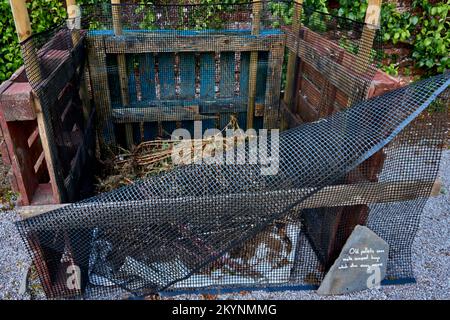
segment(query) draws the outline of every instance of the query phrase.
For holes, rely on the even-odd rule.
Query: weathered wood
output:
[[[72,39],[72,45],[76,46],[81,39],[81,34],[79,28],[76,24],[77,20],[81,20],[81,12],[80,8],[76,4],[76,0],[66,0],[66,7],[69,21],[71,19],[71,24],[73,28],[71,31]],[[83,112],[84,122],[86,126],[92,109],[90,101],[86,79],[83,75],[80,81],[79,95],[82,101]]]
[[[268,64],[266,86],[265,98],[264,115],[264,122],[263,127],[266,129],[270,129],[279,128],[278,117],[279,119],[279,107],[281,87],[282,68],[283,64],[284,56],[284,43],[279,45],[272,45],[269,55]]]
[[[348,96],[352,96],[355,91],[355,84],[360,82],[361,80],[356,74],[352,74],[352,70],[347,69],[346,67],[338,63],[329,57],[322,55],[313,44],[300,39],[299,44],[298,56],[308,64],[322,74],[326,76],[331,85],[336,86]]]
[[[311,208],[334,207],[360,205],[374,203],[384,203],[417,199],[417,195],[424,196],[438,196],[440,191],[440,186],[439,181],[404,181],[402,182],[374,182],[345,185],[328,186],[322,189],[302,202],[295,209],[297,210]],[[292,189],[293,190],[285,190],[265,192],[258,192],[246,194],[250,201],[258,201],[261,197],[268,198],[272,197],[279,202],[283,201],[283,198],[291,198],[300,197],[306,193],[304,191]],[[31,206],[19,207],[17,210],[22,218],[29,218],[53,210],[66,206],[64,203],[63,205],[40,206]],[[130,204],[126,201],[122,202],[95,202],[96,209],[106,211],[115,209],[129,211]],[[169,204],[174,205],[191,201],[195,198],[187,197],[185,198],[163,199],[154,199],[154,205],[163,207]],[[204,198],[195,197],[196,201],[204,203],[207,208],[209,203],[217,203],[216,197],[212,196]],[[74,206],[74,211],[81,210],[93,205],[89,203],[79,203]],[[150,202],[146,201],[132,201],[133,205],[137,206],[141,205],[146,206]],[[231,201],[234,197],[238,198],[243,195],[238,194],[233,194],[229,196]],[[271,214],[266,212],[261,212],[261,216]],[[164,218],[165,214],[161,213],[161,218]],[[223,199],[223,196],[218,197]]]
[[[365,21],[359,45],[359,49],[354,66],[355,70],[360,74],[364,74],[371,62],[371,56],[373,44],[374,39],[377,31],[380,27],[380,16],[381,6],[382,0],[368,0],[368,6],[366,10]],[[348,105],[351,105],[356,102],[356,100],[359,95],[358,94],[354,95],[350,95],[349,98]]]
[[[89,35],[88,38],[95,39],[104,40],[106,53],[118,54],[119,53],[133,53],[137,54],[144,53],[197,52],[205,52],[228,51],[238,52],[253,51],[267,51],[269,46],[274,43],[282,42],[285,38],[285,34],[280,31],[275,31],[269,32],[261,32],[258,36],[254,36],[247,34],[229,34],[225,32],[221,34],[204,34],[200,33],[197,35],[169,35],[166,33],[150,32],[144,33],[135,32],[131,33],[125,33],[121,36],[117,37],[110,35]]]
[[[50,141],[53,141],[53,139],[50,140],[47,132],[46,127],[43,111],[38,97],[34,95],[33,97],[34,105],[41,141],[46,163],[48,169],[53,196],[54,203],[60,203],[64,197],[61,193],[64,189],[59,183],[60,179],[55,175],[60,175],[62,178],[61,170],[57,166],[55,162],[55,157],[53,157],[51,152]]]
[[[247,129],[252,129],[254,126],[255,100],[256,96],[256,86],[258,63],[258,52],[253,50],[250,54],[249,76],[248,95],[247,118]],[[252,8],[252,36],[258,36],[260,32],[260,17],[262,5],[258,0],[254,0]]]
[[[286,75],[286,81],[283,100],[285,104],[288,108],[292,108],[293,103],[293,99],[295,95],[295,79],[298,60],[297,55],[297,48],[294,50],[290,50],[288,56],[287,68]],[[295,37],[299,37],[301,15],[303,0],[298,0],[294,2],[294,15],[292,19],[292,33]],[[282,131],[283,130],[287,129],[286,124],[282,122],[281,127]]]
[[[26,0],[10,0],[10,4],[16,29],[17,34],[20,42],[26,41],[32,34],[31,24],[26,5]],[[34,64],[38,61],[38,58],[35,50],[32,49],[30,45],[22,47],[22,53],[24,60],[24,65],[31,70],[33,69],[33,81],[38,82],[41,78],[40,72],[39,68],[33,68]]]
[[[127,73],[127,67],[126,56],[122,52],[117,55],[117,60],[119,77],[119,81],[121,92],[121,98],[123,106],[128,106],[129,104],[128,78]],[[123,34],[122,30],[121,15],[121,11],[120,0],[111,0],[112,8],[112,19],[114,32],[115,36],[120,36]],[[131,124],[125,124],[125,139],[127,148],[131,149],[133,145],[133,129]],[[132,68],[129,72],[135,72]]]
[[[88,59],[93,93],[95,103],[96,107],[97,121],[100,143],[103,145],[116,145],[114,130],[114,126],[112,121],[111,98],[108,80],[108,74],[106,62],[106,56],[102,41],[97,41],[100,39],[89,39],[87,43],[89,55]]]
[[[35,120],[36,116],[32,104],[32,99],[31,95],[32,89],[28,82],[18,82],[7,80],[0,85],[0,111],[5,121],[20,121]],[[24,72],[23,66],[15,74]]]
[[[197,113],[192,107],[186,106],[174,106],[169,107],[158,107],[136,108],[116,108],[112,110],[113,119],[115,123],[132,123],[147,122],[170,121],[197,120],[215,119],[215,116],[201,115],[198,112],[198,105],[197,108]]]

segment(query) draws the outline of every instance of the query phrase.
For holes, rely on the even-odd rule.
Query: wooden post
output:
[[[121,53],[117,55],[118,70],[121,92],[121,96],[122,104],[124,108],[129,106],[128,80],[127,75],[126,63],[126,59],[125,54]],[[111,0],[112,8],[112,18],[114,33],[117,36],[121,36],[122,34],[121,13],[120,0]],[[126,144],[128,149],[131,149],[133,142],[133,132],[131,123],[125,124]],[[134,72],[131,69],[130,72]]]
[[[20,43],[28,39],[32,35],[32,31],[29,17],[26,5],[26,0],[10,0],[10,4],[12,12],[18,38]],[[33,70],[32,74],[27,74],[30,80],[36,83],[40,81],[42,78],[39,68],[33,67],[39,64],[35,64],[38,59],[36,51],[30,49],[31,45],[22,47],[22,52],[25,66],[27,70]]]
[[[366,25],[364,25],[359,46],[359,50],[356,57],[355,66],[355,71],[362,75],[367,71],[367,67],[371,60],[371,54],[373,46],[373,42],[377,31],[380,27],[380,15],[382,0],[368,0],[368,6],[366,11],[365,20]],[[362,93],[358,91],[354,93],[354,97],[349,97],[348,107],[349,106],[356,102]],[[362,90],[362,88],[355,88],[358,90]]]
[[[81,35],[78,29],[79,26],[76,26],[76,20],[81,18],[81,13],[79,8],[76,4],[76,0],[66,0],[66,3],[68,18],[71,22],[73,28],[71,31],[73,48],[77,45],[81,38]],[[87,125],[89,121],[91,110],[91,106],[88,91],[86,80],[82,79],[80,82],[80,90],[79,94],[82,101],[83,107],[83,116],[85,125]]]
[[[39,99],[33,94],[34,107],[36,115],[40,137],[48,170],[54,198],[54,202],[61,202],[61,196],[57,181],[54,160],[51,153],[51,149],[49,144],[48,133]],[[25,0],[10,0],[11,9],[12,11],[18,37],[20,42],[27,40],[32,34],[31,26]],[[37,53],[34,49],[29,50],[25,49],[21,51],[23,55],[25,68],[29,70],[33,70],[33,75],[27,74],[29,78],[33,77],[32,81],[36,83],[43,79],[39,69],[34,66],[39,66],[38,61]]]
[[[255,108],[256,88],[257,71],[258,61],[258,51],[252,51],[250,55],[249,78],[248,94],[247,117],[247,129],[253,128]],[[252,35],[259,35],[260,31],[260,15],[262,4],[259,0],[253,0],[253,5],[252,12],[253,16],[252,23]]]
[[[68,18],[71,22],[74,27],[71,31],[72,33],[72,42],[74,46],[77,44],[80,38],[80,34],[75,25],[75,21],[80,18],[81,13],[79,8],[76,4],[76,0],[66,0],[66,3]]]
[[[297,65],[297,52],[289,51],[288,58],[286,76],[286,81],[283,100],[287,108],[292,112],[292,106],[295,88],[295,80]],[[294,15],[292,21],[292,31],[294,38],[298,40],[301,23],[301,16],[303,0],[294,1]],[[282,114],[282,121],[281,128],[282,130],[286,129],[286,122],[284,121],[284,117]]]

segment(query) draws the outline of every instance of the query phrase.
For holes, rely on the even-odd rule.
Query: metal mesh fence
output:
[[[63,27],[32,38],[22,48],[35,52],[36,59],[26,60],[27,74],[41,101],[51,139],[57,138],[54,98],[62,91],[54,85],[67,83],[87,58],[89,66],[89,88],[96,106],[98,132],[104,146],[130,146],[171,132],[179,126],[193,130],[193,120],[201,120],[204,128],[223,128],[235,114],[241,128],[275,128],[279,126],[281,98],[289,53],[327,77],[306,79],[320,87],[320,92],[292,90],[293,101],[306,100],[327,117],[280,133],[279,142],[271,134],[267,137],[269,153],[259,152],[257,164],[247,161],[253,151],[250,140],[224,154],[224,159],[235,159],[234,164],[206,163],[183,165],[170,171],[18,223],[18,227],[34,260],[48,297],[77,296],[91,297],[124,289],[138,295],[183,289],[245,287],[253,288],[318,285],[356,223],[367,225],[390,244],[388,279],[412,278],[411,247],[418,225],[421,211],[435,180],[447,126],[449,73],[418,82],[376,98],[365,100],[367,89],[374,74],[379,52],[377,31],[369,26],[303,8],[301,28],[291,25],[292,15],[280,16],[280,9],[292,12],[300,7],[290,3],[257,2],[249,4],[220,5],[110,5],[88,6],[82,9],[81,31],[69,31]],[[68,72],[58,60],[44,58],[54,50],[58,56],[70,55]],[[79,270],[80,287],[68,282],[68,268]],[[276,163],[276,170],[270,175],[261,174]],[[345,99],[334,99],[338,91]],[[74,33],[79,45],[73,45]]]

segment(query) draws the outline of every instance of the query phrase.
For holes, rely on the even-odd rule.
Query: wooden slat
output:
[[[158,70],[160,90],[160,100],[166,100],[176,98],[175,83],[175,72],[174,68],[175,64],[175,57],[174,53],[162,53],[158,55]]]
[[[130,101],[130,94],[129,89],[128,74],[133,74],[133,65],[129,66],[127,74],[127,62],[133,64],[131,56],[126,57],[124,53],[119,53],[117,56],[118,69],[122,103],[123,106],[128,106]],[[112,8],[111,6],[112,16],[112,20],[114,32],[115,36],[121,36],[122,34],[121,11],[120,0],[111,0]],[[126,144],[128,149],[131,149],[133,145],[133,129],[131,124],[125,124],[125,138]]]
[[[250,53],[248,52],[241,52],[240,55],[240,77],[239,75],[240,80],[239,89],[240,87],[240,92],[239,96],[242,97],[248,97],[249,74],[250,57]]]
[[[34,96],[33,99],[35,112],[36,114],[40,137],[44,155],[49,174],[51,186],[52,187],[53,199],[55,203],[59,203],[65,200],[65,196],[66,195],[62,194],[65,186],[61,185],[62,177],[61,167],[56,163],[56,156],[54,157],[52,156],[50,144],[53,142],[53,137],[51,140],[47,133],[45,121],[42,109],[41,104],[37,96]]]
[[[34,166],[34,170],[36,174],[37,173],[42,165],[44,161],[45,157],[45,155],[43,151],[42,151],[36,162]]]
[[[235,81],[235,52],[220,52],[220,80],[219,87],[220,97],[234,97]]]
[[[28,146],[28,147],[32,147],[33,144],[38,140],[39,136],[39,129],[40,128],[36,127],[28,138],[27,140]]]
[[[96,107],[97,121],[97,125],[99,130],[99,134],[101,145],[106,144],[115,145],[116,143],[114,131],[114,127],[112,122],[111,101],[111,97],[108,80],[108,74],[106,62],[106,55],[101,41],[87,41],[89,56],[89,64],[93,93]]]
[[[201,53],[200,56],[200,98],[214,99],[215,95],[215,62],[214,53]]]
[[[285,105],[289,108],[293,108],[293,99],[295,95],[295,80],[297,65],[297,48],[290,50],[288,56],[287,68],[286,73],[286,82],[284,94],[284,97],[283,97]],[[292,33],[295,38],[299,37],[300,23],[302,7],[303,0],[298,0],[294,2],[294,14],[292,20]],[[282,123],[281,128],[283,130],[287,128],[285,124]]]
[[[172,121],[197,120],[209,119],[213,119],[216,117],[205,115],[201,115],[197,112],[193,112],[191,107],[167,107],[165,108],[152,107],[148,108],[117,108],[113,110],[113,119],[115,123],[152,122],[165,121],[163,122]]]
[[[273,45],[269,53],[269,58],[268,62],[267,75],[266,90],[265,97],[264,120],[264,125],[263,125],[265,129],[273,129],[279,127],[278,121],[279,113],[279,108],[281,85],[282,68],[283,64],[284,56],[284,44],[282,45]]]
[[[247,129],[251,129],[254,128],[254,119],[256,96],[257,85],[258,61],[258,51],[252,50],[250,54],[249,78],[248,93],[247,119]],[[260,32],[260,16],[262,7],[261,3],[256,0],[254,0],[252,8],[252,36],[258,36]]]
[[[138,34],[125,34],[120,37],[116,37],[108,35],[90,35],[91,38],[104,39],[106,53],[149,53],[192,52],[214,52],[223,50],[236,52],[251,51],[266,51],[269,46],[274,43],[281,42],[285,39],[285,34],[276,31],[271,33],[263,33],[257,36],[241,35],[216,34],[187,36],[173,36],[165,34],[152,33]]]
[[[179,53],[179,63],[180,85],[180,92],[179,99],[191,99],[195,98],[195,85],[196,81],[195,64],[195,57],[194,53]]]
[[[418,195],[423,196],[438,196],[440,191],[440,180],[435,181],[415,181],[362,183],[350,185],[343,185],[329,186],[322,189],[302,202],[295,209],[297,210],[309,208],[336,207],[363,204],[396,202],[416,199]],[[250,201],[258,201],[261,197],[270,198],[274,198],[274,201],[282,202],[285,197],[292,199],[297,193],[300,198],[305,192],[293,189],[267,192],[257,192],[246,195]],[[48,206],[50,207],[34,206],[23,207],[17,209],[20,215],[24,218],[29,218],[66,205]],[[95,203],[97,210],[105,210],[105,212],[109,212],[114,209],[118,212],[125,210],[124,212],[129,212],[129,204],[125,201],[117,202]],[[176,205],[192,201],[194,200],[191,196],[186,198],[162,199],[154,199],[154,205],[163,207],[169,204]],[[207,209],[209,203],[218,203],[216,197],[207,197],[203,199],[196,197],[196,201],[202,201]],[[73,212],[85,210],[82,208],[88,208],[93,205],[89,203],[79,203],[73,208]],[[149,201],[134,201],[132,205],[137,205],[147,206]],[[239,194],[230,194],[230,199],[243,197]],[[161,219],[167,219],[166,213],[161,212]],[[260,212],[262,217],[269,213]],[[155,223],[159,216],[154,215]]]
[[[359,49],[354,66],[356,71],[361,74],[365,73],[367,69],[371,62],[371,56],[373,44],[377,30],[380,28],[380,16],[381,6],[382,0],[369,0],[367,10],[366,9],[365,22],[366,24],[364,25],[359,45]],[[360,95],[358,96],[349,96],[348,106],[355,103],[357,98],[363,98],[365,97]]]
[[[156,98],[155,75],[155,68],[154,55],[148,53],[146,54],[141,54],[138,56],[139,64],[139,71],[141,86],[141,92],[142,100],[144,101],[148,100],[152,100]]]

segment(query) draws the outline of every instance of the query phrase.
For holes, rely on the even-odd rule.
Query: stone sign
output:
[[[374,287],[378,287],[386,274],[386,268],[388,256],[389,246],[386,242],[367,227],[357,225],[345,244],[340,254],[326,275],[317,292],[318,294],[325,295],[343,294],[356,291],[359,291]]]

